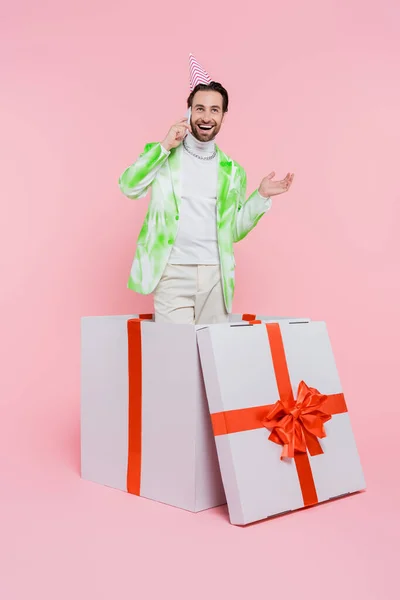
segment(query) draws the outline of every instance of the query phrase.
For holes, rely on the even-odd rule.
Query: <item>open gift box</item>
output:
[[[81,321],[81,475],[85,479],[195,512],[226,503],[207,404],[196,339],[197,326],[153,323],[152,315],[126,315],[83,317]],[[231,323],[242,324],[254,319],[256,315],[232,315]]]

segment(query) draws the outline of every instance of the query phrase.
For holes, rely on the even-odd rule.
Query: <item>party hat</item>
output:
[[[190,54],[189,57],[190,79],[190,92],[199,84],[209,84],[211,81],[211,79],[207,72],[204,70],[192,54]]]

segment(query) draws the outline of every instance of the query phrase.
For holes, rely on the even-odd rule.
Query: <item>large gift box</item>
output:
[[[203,372],[221,472],[228,505],[231,524],[243,525],[364,489],[365,481],[346,405],[325,322],[287,321],[242,325],[213,325],[199,329],[197,335]]]
[[[196,327],[191,325],[154,324],[150,315],[83,317],[81,321],[81,475],[85,479],[195,512],[225,503],[225,499],[206,399],[196,340]],[[255,315],[232,315],[232,322],[242,323],[254,319]]]

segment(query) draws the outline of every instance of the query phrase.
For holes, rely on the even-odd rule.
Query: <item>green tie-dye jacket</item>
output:
[[[138,160],[124,171],[119,180],[119,185],[123,194],[132,199],[136,199],[144,197],[152,185],[152,196],[144,222],[137,241],[137,246],[127,287],[141,294],[148,294],[154,291],[167,264],[178,231],[181,197],[181,168],[182,144],[168,154],[159,143],[151,143],[146,145]],[[240,165],[230,158],[217,147],[218,169],[217,210],[216,214],[219,252],[224,295],[227,312],[231,311],[235,282],[234,272],[235,264],[233,249],[233,243],[241,240],[252,230],[263,215],[271,207],[271,200],[264,198],[255,190],[246,201],[246,173]]]

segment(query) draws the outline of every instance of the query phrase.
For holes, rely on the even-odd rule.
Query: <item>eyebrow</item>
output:
[[[196,103],[195,108],[200,107],[205,108],[205,106],[201,104],[197,104]],[[221,109],[221,107],[217,105],[214,105],[209,108],[214,108]]]

